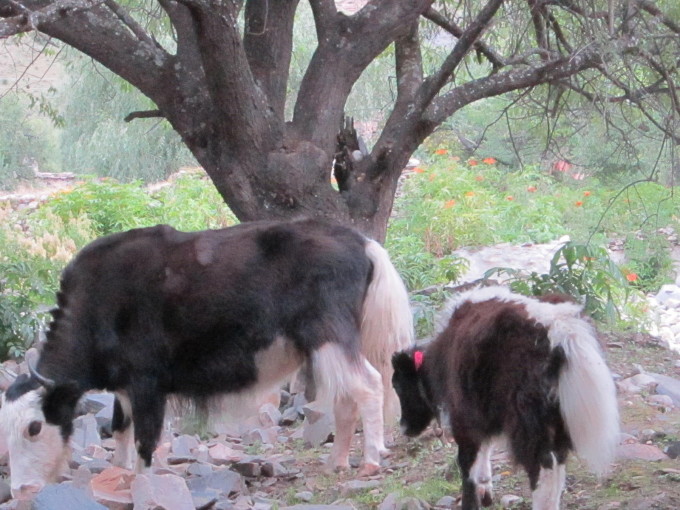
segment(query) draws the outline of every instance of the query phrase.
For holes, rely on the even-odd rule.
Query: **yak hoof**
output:
[[[390,449],[386,448],[382,449],[381,449],[379,453],[381,458],[388,458],[392,456],[393,454],[393,453]]]
[[[375,464],[371,464],[365,463],[367,464],[363,464],[358,474],[359,477],[364,477],[377,475],[381,469],[379,465]]]
[[[481,503],[483,507],[488,507],[492,506],[493,502],[492,494],[488,491],[484,491],[484,492],[481,498]]]

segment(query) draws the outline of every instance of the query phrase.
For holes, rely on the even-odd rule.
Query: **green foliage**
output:
[[[163,119],[140,119],[125,123],[124,117],[131,112],[153,110],[157,108],[151,101],[108,70],[81,57],[72,56],[72,64],[69,75],[72,81],[66,89],[63,100],[66,104],[64,112],[65,125],[61,137],[61,149],[64,171],[112,177],[124,181],[140,179],[146,182],[162,180],[182,165],[195,165],[195,160],[171,126]]]
[[[568,242],[556,251],[551,261],[548,273],[541,274],[534,272],[528,273],[510,268],[494,268],[485,274],[486,278],[505,275],[510,276],[509,285],[514,291],[527,295],[540,296],[552,293],[563,293],[573,297],[584,304],[586,312],[596,319],[612,323],[619,318],[617,303],[624,301],[629,292],[628,281],[616,264],[611,260],[603,247],[596,247]]]
[[[153,221],[155,217],[150,198],[144,190],[140,181],[125,184],[108,179],[97,180],[89,177],[84,183],[77,186],[71,190],[60,193],[46,204],[43,210],[55,213],[62,221],[66,222],[70,219],[85,216],[91,223],[96,237],[140,226],[140,222]]]
[[[7,94],[0,98],[0,189],[10,189],[17,185],[19,181],[34,178],[34,165],[42,171],[54,171],[58,166],[58,162],[54,155],[58,153],[55,132],[50,129],[49,121],[43,116],[27,113],[28,106],[17,94]]]
[[[415,294],[411,296],[411,305],[416,338],[420,339],[432,336],[436,327],[437,313],[451,295],[446,291],[442,289],[428,294]]]
[[[20,356],[34,340],[37,333],[47,320],[48,305],[53,299],[60,267],[58,263],[29,250],[27,246],[21,246],[6,229],[2,228],[0,232],[0,242],[2,246],[0,257],[0,359]],[[39,246],[38,242],[33,246]]]
[[[392,261],[397,268],[409,290],[417,290],[432,285],[457,281],[461,275],[468,269],[467,259],[453,255],[448,255],[438,258],[426,249],[423,239],[414,234],[407,233],[408,225],[401,225],[398,219],[392,224],[385,246],[391,255]]]
[[[198,173],[188,173],[177,176],[172,186],[162,187],[153,192],[145,189],[141,181],[121,183],[109,178],[96,179],[90,177],[72,189],[59,193],[42,208],[40,214],[54,214],[65,222],[75,218],[85,217],[89,221],[96,236],[100,236],[129,229],[165,223],[181,230],[197,230],[227,226],[236,223],[236,218],[224,203],[213,185]]]
[[[170,185],[154,190],[145,189],[140,182],[120,183],[110,179],[99,180],[90,178],[71,189],[58,192],[37,210],[32,212],[19,212],[0,208],[0,359],[22,355],[48,318],[45,311],[53,305],[60,272],[77,251],[94,238],[114,232],[163,222],[182,230],[192,230],[222,227],[236,223],[236,219],[223,202],[210,182],[199,173],[179,175]]]
[[[655,292],[664,284],[673,282],[671,277],[673,266],[668,247],[665,237],[653,233],[643,237],[635,235],[628,235],[625,244],[625,251],[628,262],[626,266],[630,274],[634,274],[636,279],[631,283],[640,290],[647,292]]]

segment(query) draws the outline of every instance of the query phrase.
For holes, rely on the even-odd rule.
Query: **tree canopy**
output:
[[[412,152],[436,129],[467,104],[503,94],[516,94],[517,100],[530,100],[550,114],[568,94],[591,104],[633,109],[673,145],[678,144],[680,104],[676,84],[680,54],[680,6],[673,0],[494,0],[479,3],[471,0],[370,0],[354,13],[343,12],[334,0],[308,0],[313,14],[317,44],[294,98],[289,95],[291,58],[295,50],[294,27],[300,0],[0,0],[0,38],[36,30],[78,49],[130,83],[154,102],[157,110],[130,113],[129,120],[150,117],[166,118],[211,178],[220,194],[240,219],[287,218],[303,215],[326,217],[354,225],[378,239],[383,239],[399,177]],[[360,147],[344,114],[348,96],[366,68],[389,48],[393,53],[394,98],[379,135],[371,148]],[[331,186],[331,167],[338,185]]]

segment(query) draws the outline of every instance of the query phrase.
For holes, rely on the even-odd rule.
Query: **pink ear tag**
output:
[[[424,354],[422,351],[415,351],[414,354],[414,360],[415,366],[417,370],[420,369],[421,366],[423,362]]]

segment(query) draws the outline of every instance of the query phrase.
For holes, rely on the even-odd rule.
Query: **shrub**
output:
[[[540,274],[533,272],[529,273],[511,268],[494,268],[485,273],[485,278],[490,278],[496,275],[500,276],[504,274],[510,277],[509,282],[510,287],[517,292],[527,295],[540,296],[552,293],[562,293],[572,296],[583,304],[586,312],[597,320],[613,323],[621,316],[616,304],[624,302],[630,291],[627,279],[615,263],[611,260],[603,247],[596,247],[568,242],[556,251],[551,261],[548,273]]]

